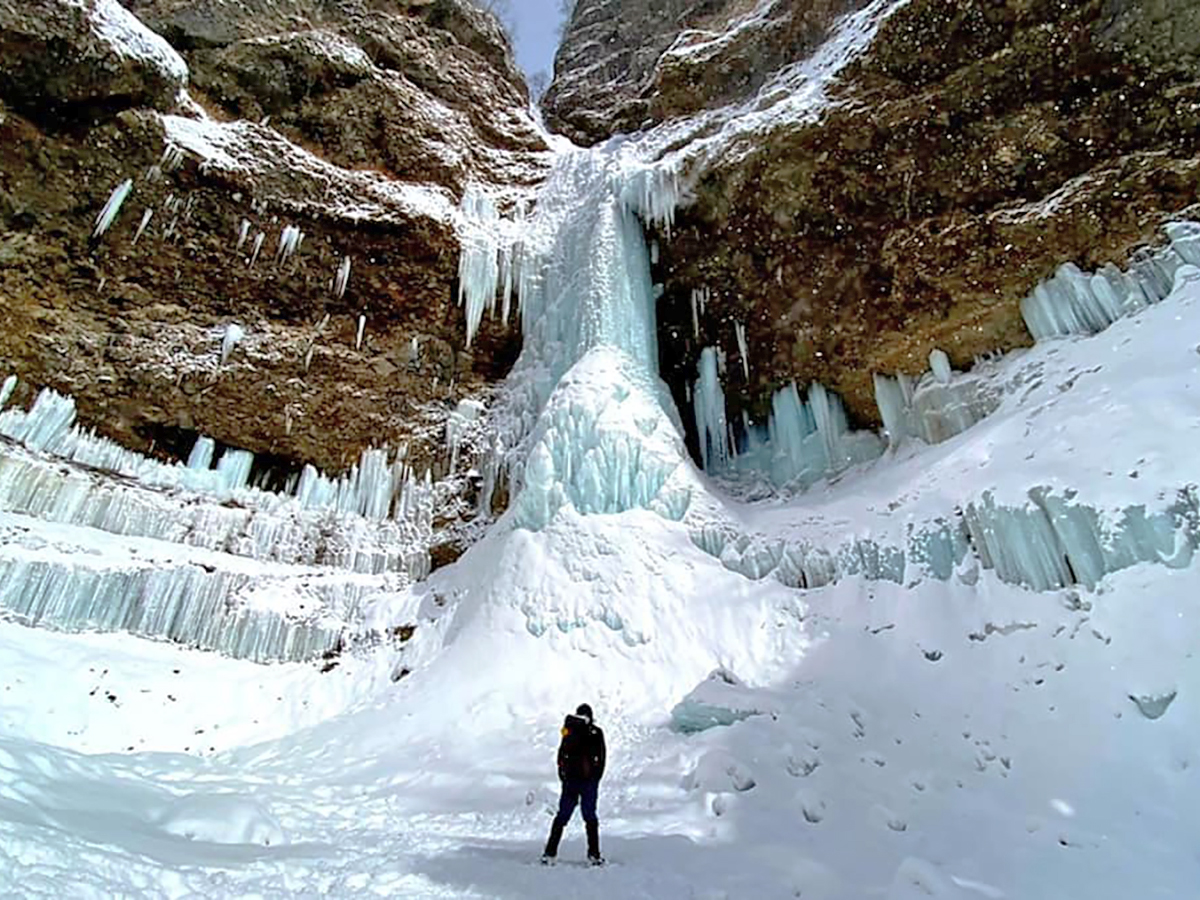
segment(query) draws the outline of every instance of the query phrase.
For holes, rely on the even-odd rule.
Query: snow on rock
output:
[[[123,58],[139,61],[162,71],[172,80],[185,84],[188,72],[186,64],[176,51],[161,37],[146,27],[117,0],[60,0],[68,5],[86,11],[88,21],[95,31],[110,47],[114,53]]]
[[[113,99],[126,106],[152,106],[166,110],[175,105],[186,84],[188,72],[185,62],[166,41],[146,27],[117,0],[31,0],[0,5],[0,36],[8,37],[0,69],[14,85],[10,95],[45,112],[48,105]]]
[[[458,211],[448,190],[435,185],[397,181],[374,172],[343,169],[294,144],[267,126],[242,120],[229,122],[166,115],[161,118],[166,138],[200,159],[202,168],[238,180],[252,182],[261,190],[274,191],[276,200],[293,211],[357,221],[405,224],[422,217],[447,226],[458,222]]]

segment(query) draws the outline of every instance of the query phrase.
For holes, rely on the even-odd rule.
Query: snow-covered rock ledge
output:
[[[146,27],[116,0],[6,0],[0,4],[0,84],[6,95],[16,95],[31,112],[44,115],[64,106],[85,105],[173,108],[188,80],[188,66],[167,42]]]

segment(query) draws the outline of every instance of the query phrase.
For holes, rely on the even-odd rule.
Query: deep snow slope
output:
[[[567,507],[537,532],[503,521],[457,564],[377,605],[379,621],[419,623],[408,645],[349,657],[327,674],[309,665],[258,666],[119,635],[61,635],[0,624],[0,884],[15,896],[276,897],[307,896],[693,898],[1188,898],[1200,881],[1197,695],[1200,569],[1144,563],[1104,578],[1096,588],[1033,592],[966,563],[944,581],[911,570],[901,583],[855,576],[807,592],[744,576],[695,544],[696,519],[674,522],[648,509],[584,516]],[[947,499],[1026,490],[1060,476],[1098,507],[1162,504],[1195,482],[1200,287],[1185,270],[1172,297],[1094,337],[1041,344],[1039,377],[1008,397],[993,418],[935,448],[911,447],[782,505],[718,502],[688,464],[672,476],[696,489],[693,515],[760,535],[824,541],[845,533],[883,532],[886,515],[934,514]],[[609,733],[612,763],[600,804],[609,869],[584,872],[577,825],[554,871],[535,865],[555,798],[553,754],[560,714],[587,699]]]

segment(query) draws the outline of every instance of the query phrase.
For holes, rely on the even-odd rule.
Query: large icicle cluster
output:
[[[369,574],[399,573],[416,580],[428,573],[428,519],[419,525],[408,521],[370,521],[359,516],[303,509],[290,497],[263,492],[246,492],[231,503],[185,491],[153,489],[131,479],[113,478],[87,468],[0,443],[0,511],[32,516],[45,521],[86,527],[116,535],[157,539],[260,561],[321,566]]]
[[[935,350],[930,356],[931,371],[917,378],[902,374],[892,377],[876,373],[873,377],[876,403],[890,444],[894,446],[911,437],[919,438],[929,444],[939,443],[961,433],[993,412],[1002,400],[1000,389],[977,373],[955,376],[943,351]]]
[[[366,596],[428,575],[432,503],[430,481],[418,481],[400,456],[393,459],[383,450],[368,451],[346,475],[333,479],[308,466],[283,494],[249,487],[255,457],[246,451],[228,450],[218,456],[215,441],[199,437],[185,465],[154,461],[77,428],[72,400],[46,389],[28,411],[13,407],[0,413],[0,525],[8,524],[8,536],[0,535],[0,610],[28,624],[64,630],[122,630],[261,662],[309,659],[350,642],[362,627],[361,605]],[[35,517],[58,531],[51,551],[26,518]],[[0,408],[12,397],[17,380],[10,376],[0,387]]]
[[[471,345],[483,319],[484,312],[494,314],[498,297],[502,301],[501,322],[508,323],[515,291],[519,293],[517,282],[521,275],[522,242],[526,213],[524,203],[518,203],[512,220],[502,218],[492,197],[475,186],[465,192],[460,209],[459,236],[461,247],[459,267],[459,303],[464,307],[467,323],[467,347]]]
[[[362,599],[375,588],[345,581],[290,586],[309,595],[313,610],[324,610],[323,615],[295,618],[245,604],[238,595],[269,588],[261,577],[205,568],[200,564],[146,565],[135,568],[114,568],[95,562],[13,557],[11,544],[0,548],[0,608],[26,624],[70,631],[125,631],[261,663],[309,660],[340,646],[357,620]]]
[[[263,492],[248,487],[255,456],[246,450],[227,449],[213,464],[215,445],[209,438],[199,437],[186,465],[155,461],[77,426],[74,400],[51,389],[43,389],[28,411],[12,408],[0,412],[0,435],[36,451],[44,452],[80,464],[129,477],[149,487],[174,488],[204,493],[223,500],[236,496],[249,506],[261,505]],[[406,465],[403,450],[393,458],[384,449],[365,450],[358,464],[341,477],[328,476],[309,464],[288,488],[302,508],[357,514],[373,520],[393,519],[419,525],[428,518],[429,474],[422,480]]]
[[[818,588],[852,576],[905,584],[923,578],[946,580],[956,575],[967,580],[977,577],[978,568],[991,570],[1002,580],[1043,592],[1078,585],[1093,589],[1104,576],[1145,561],[1180,569],[1190,564],[1200,546],[1200,499],[1193,488],[1179,491],[1176,500],[1160,512],[1150,512],[1139,504],[1105,516],[1097,508],[1043,488],[1032,489],[1026,506],[1001,506],[988,491],[978,500],[967,504],[952,520],[940,519],[909,527],[907,541],[899,545],[856,536],[832,547],[739,534],[731,527],[709,526],[692,531],[692,541],[705,552],[720,559],[725,567],[755,580],[771,575],[789,587]]]
[[[794,383],[776,392],[772,399],[772,411],[765,427],[745,422],[743,446],[737,451],[734,437],[726,422],[725,402],[719,379],[716,348],[706,348],[701,355],[699,374],[693,393],[697,431],[705,470],[717,475],[765,475],[775,487],[807,487],[819,480],[881,456],[883,444],[873,432],[851,431],[841,400],[818,383],[811,385],[804,399]]]
[[[1200,222],[1179,222],[1166,225],[1169,245],[1155,251],[1143,253],[1134,259],[1128,271],[1124,272],[1109,264],[1090,276],[1071,263],[1062,265],[1054,276],[1038,285],[1021,304],[1022,313],[1030,333],[1038,340],[1064,336],[1096,334],[1123,316],[1160,301],[1170,294],[1182,269],[1200,267]]]

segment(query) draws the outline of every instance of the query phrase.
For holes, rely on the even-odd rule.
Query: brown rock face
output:
[[[746,97],[783,66],[803,56],[823,40],[838,15],[866,4],[864,0],[798,0],[760,4],[731,0],[666,0],[654,4],[633,0],[579,0],[555,60],[555,78],[541,104],[548,124],[581,145],[592,145],[617,132],[633,132],[669,118],[690,114]]]
[[[369,446],[408,444],[416,466],[441,465],[444,415],[463,396],[480,394],[505,374],[518,349],[518,335],[485,328],[467,353],[463,317],[456,303],[458,247],[452,211],[467,180],[516,185],[537,180],[546,165],[508,49],[492,20],[457,2],[295,4],[285,22],[266,15],[283,4],[133,3],[195,60],[200,95],[217,115],[253,115],[256,123],[203,120],[194,103],[175,118],[148,110],[152,95],[77,64],[54,109],[40,102],[40,79],[6,50],[0,68],[0,370],[74,395],[85,423],[137,450],[184,454],[198,433],[267,455],[285,470],[305,462],[340,471]],[[387,45],[412,55],[444,54],[447,84],[436,93],[418,69],[385,68]],[[96,216],[116,185],[131,178],[133,189],[108,233],[92,238]],[[62,51],[64,58],[87,61],[97,37],[82,26]],[[219,343],[231,322],[247,332],[226,362],[220,360]],[[0,47],[12,47],[20,35],[0,0]],[[286,225],[305,234],[294,256],[279,253]],[[138,67],[110,53],[97,64],[102,73]],[[339,297],[334,277],[346,257],[352,262],[348,287]],[[152,86],[162,67],[149,66],[142,79]],[[75,115],[77,97],[87,98],[88,115]],[[72,4],[44,2],[58,16]],[[163,157],[169,144],[187,151]]]
[[[870,373],[925,370],[930,350],[944,348],[958,366],[978,355],[1027,343],[1018,301],[1063,261],[1090,267],[1127,257],[1154,237],[1160,222],[1196,202],[1200,186],[1200,99],[1195,50],[1195,5],[1185,2],[1008,2],[911,0],[887,19],[864,54],[843,71],[820,120],[776,119],[690,164],[694,201],[680,212],[672,235],[659,234],[661,253],[655,276],[666,288],[659,303],[661,366],[682,407],[702,347],[720,345],[729,357],[727,393],[734,422],[742,408],[764,417],[771,392],[789,381],[820,381],[842,394],[859,423],[877,423]],[[728,5],[710,19],[710,31],[725,18],[724,40],[681,35],[660,58],[650,80],[658,88],[646,108],[655,123],[735,98],[749,109],[770,107],[772,98],[761,67],[801,58],[846,6],[779,0],[755,23]],[[712,293],[698,340],[692,335],[690,292],[706,286]],[[745,324],[751,377],[742,377],[734,323]],[[695,40],[711,58],[678,52]],[[579,51],[564,46],[560,62]]]
[[[377,169],[408,181],[434,182],[460,192],[468,180],[515,186],[536,181],[542,170],[521,156],[546,149],[526,110],[529,95],[496,20],[465,0],[383,3],[352,0],[279,4],[263,1],[231,3],[218,0],[138,0],[132,6],[151,27],[170,38],[189,63],[193,93],[229,117],[259,121],[265,118],[283,135],[344,167]]]
[[[140,53],[130,52],[124,44],[124,12],[114,0],[94,4],[68,3],[61,0],[0,0],[0,91],[23,109],[49,116],[83,119],[96,108],[113,104],[167,108],[173,105],[187,78],[182,66],[162,65],[162,59],[169,55],[169,48],[150,45]]]

